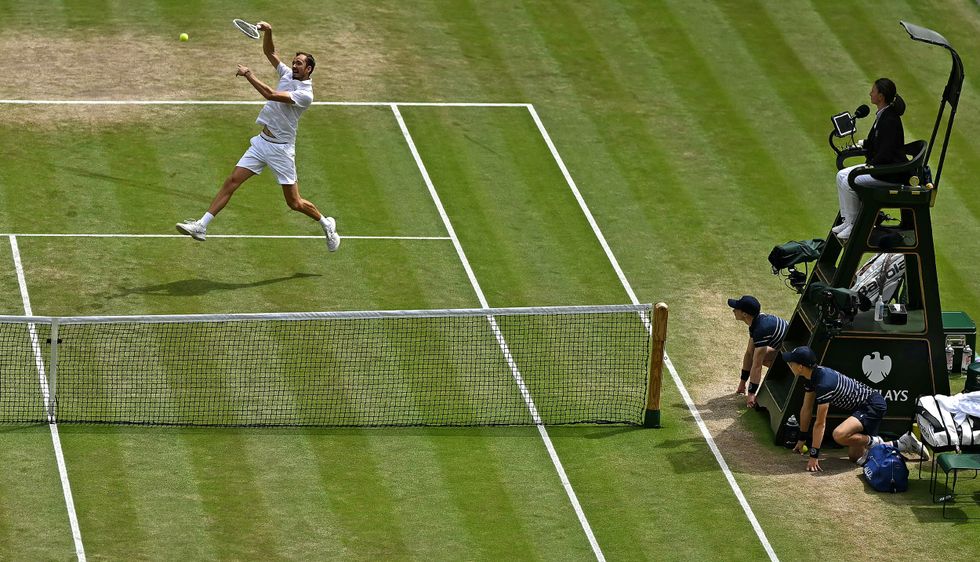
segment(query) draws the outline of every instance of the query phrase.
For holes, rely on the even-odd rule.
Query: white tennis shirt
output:
[[[271,100],[266,103],[257,118],[256,123],[266,126],[276,138],[277,142],[289,144],[294,144],[300,116],[311,104],[313,100],[312,80],[293,80],[292,75],[292,70],[281,61],[277,68],[280,78],[276,91],[288,92],[295,104],[290,104]]]

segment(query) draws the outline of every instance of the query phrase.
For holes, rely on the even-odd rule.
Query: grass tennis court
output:
[[[934,220],[943,308],[980,316],[975,240],[979,239],[976,49],[980,10],[976,2],[660,2],[445,1],[317,4],[254,2],[20,3],[0,0],[4,76],[0,98],[26,100],[256,100],[253,90],[233,76],[235,62],[247,63],[266,80],[272,74],[258,46],[230,27],[235,16],[270,20],[283,53],[307,48],[320,60],[314,79],[317,101],[533,103],[498,107],[397,106],[487,301],[493,307],[629,303],[630,298],[536,122],[537,114],[640,302],[666,301],[672,307],[667,351],[777,557],[784,560],[811,559],[815,543],[827,559],[870,557],[970,559],[976,543],[972,528],[942,521],[923,480],[896,497],[869,493],[853,467],[831,457],[822,476],[806,475],[804,461],[772,445],[766,422],[732,395],[744,333],[725,305],[725,297],[755,293],[767,310],[788,316],[796,302],[764,261],[773,244],[825,235],[836,208],[828,116],[866,101],[867,84],[879,75],[892,76],[908,103],[906,137],[918,139],[929,132],[948,63],[941,53],[911,45],[896,22],[902,18],[939,30],[961,51],[968,72]],[[317,225],[287,208],[269,171],[249,181],[210,227],[205,244],[178,237],[30,236],[38,234],[171,235],[175,221],[200,215],[254,133],[258,105],[2,105],[0,119],[0,316],[25,314],[9,234],[15,238],[35,315],[173,314],[471,308],[481,305],[391,106],[317,105],[301,121],[296,157],[302,194],[338,218],[344,246],[328,255]],[[60,425],[59,432],[82,543],[88,559],[596,559],[594,548],[537,428],[195,429]],[[768,553],[673,382],[664,382],[664,429],[648,430],[618,426],[548,427],[548,435],[605,559],[765,559]],[[2,559],[70,559],[77,553],[48,426],[0,426],[0,555]],[[218,235],[291,235],[311,238],[223,238]],[[867,532],[854,534],[846,524],[857,519]]]

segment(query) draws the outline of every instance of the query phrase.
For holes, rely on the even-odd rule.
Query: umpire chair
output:
[[[812,271],[792,317],[781,352],[806,344],[816,352],[819,364],[831,367],[880,391],[888,403],[888,411],[879,430],[885,434],[901,434],[909,428],[918,395],[949,394],[949,383],[945,362],[945,344],[930,210],[935,203],[964,75],[961,59],[945,38],[935,31],[902,21],[902,25],[913,40],[943,47],[951,53],[953,64],[929,143],[919,139],[904,146],[909,162],[891,165],[855,168],[847,179],[863,205],[847,242],[840,241],[832,232],[827,235],[825,247]],[[904,256],[905,272],[898,306],[888,307],[883,315],[873,308],[842,311],[817,297],[836,289],[850,289],[860,266],[867,256],[885,252]],[[776,358],[758,393],[758,405],[767,411],[776,443],[783,443],[786,419],[799,412],[803,401],[803,387],[780,356]],[[856,185],[855,179],[873,173],[904,177],[903,185],[880,187]],[[950,110],[934,180],[928,162],[948,103]],[[863,148],[851,147],[838,152],[837,169],[843,169],[847,159],[864,155]],[[851,413],[832,408],[828,416],[827,434]]]

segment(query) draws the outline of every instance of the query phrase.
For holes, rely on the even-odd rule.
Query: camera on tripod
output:
[[[832,287],[822,282],[813,282],[806,296],[806,298],[817,307],[820,320],[824,325],[828,333],[832,337],[837,335],[844,328],[852,323],[858,312],[870,310],[872,306],[871,301],[864,295],[852,289]]]

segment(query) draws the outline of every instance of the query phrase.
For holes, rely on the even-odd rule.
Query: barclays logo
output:
[[[890,373],[892,366],[892,359],[888,356],[883,356],[878,352],[874,352],[865,356],[862,361],[862,369],[866,377],[873,383],[878,383],[884,380]]]

